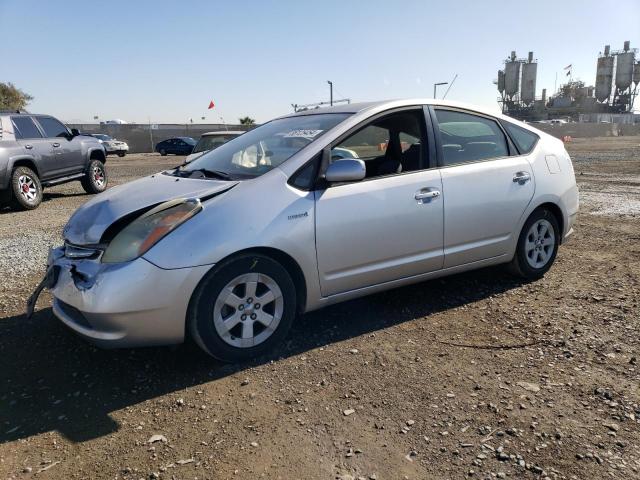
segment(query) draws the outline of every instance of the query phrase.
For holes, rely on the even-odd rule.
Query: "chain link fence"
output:
[[[203,133],[215,131],[236,130],[246,131],[254,126],[223,124],[67,124],[71,128],[77,128],[81,133],[98,134],[105,134],[127,143],[130,149],[129,153],[146,153],[153,152],[156,144],[164,140],[175,137],[191,137],[197,140]]]

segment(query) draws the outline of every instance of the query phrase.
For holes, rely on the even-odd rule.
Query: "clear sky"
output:
[[[66,121],[121,118],[128,121],[183,122],[206,115],[208,122],[218,122],[221,115],[230,124],[246,114],[261,122],[291,111],[290,103],[308,103],[328,100],[328,79],[334,82],[334,96],[358,101],[433,95],[433,82],[450,81],[457,72],[458,77],[447,98],[496,108],[497,91],[492,82],[512,49],[522,58],[532,49],[539,62],[537,96],[545,86],[551,93],[557,72],[559,83],[564,80],[563,67],[573,64],[573,77],[594,84],[597,54],[609,43],[613,50],[621,49],[624,40],[631,40],[632,47],[640,47],[640,0],[592,1],[433,1],[372,0],[222,1],[112,0],[101,2],[67,0],[63,1],[0,0],[0,31],[3,42],[0,81],[10,81],[35,97],[28,110],[52,114]],[[214,110],[206,111],[211,98],[217,103]]]

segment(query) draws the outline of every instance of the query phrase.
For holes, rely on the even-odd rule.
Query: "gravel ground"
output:
[[[640,137],[575,139],[569,146],[581,191],[581,208],[574,237],[561,248],[554,268],[540,281],[525,284],[494,268],[423,283],[337,305],[300,317],[283,347],[272,356],[241,365],[219,365],[188,344],[180,347],[106,351],[94,349],[64,328],[51,314],[48,295],[43,295],[38,313],[28,322],[22,315],[24,301],[41,276],[48,246],[59,243],[61,229],[71,212],[87,199],[78,183],[50,189],[42,206],[34,212],[0,212],[0,478],[222,479],[227,478],[383,479],[466,478],[640,478],[640,377],[638,368],[640,308]],[[112,186],[178,163],[181,158],[133,155],[109,162]]]

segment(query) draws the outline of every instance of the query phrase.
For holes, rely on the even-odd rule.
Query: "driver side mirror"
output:
[[[71,129],[71,134],[73,137],[81,135],[80,134],[80,133],[78,129],[74,128]]]
[[[345,182],[359,181],[365,178],[366,174],[366,168],[364,162],[360,159],[340,159],[342,160],[337,160],[330,164],[325,173],[325,180],[332,183]]]

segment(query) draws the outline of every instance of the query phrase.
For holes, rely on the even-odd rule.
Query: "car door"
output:
[[[180,144],[181,154],[184,155],[188,155],[192,153],[193,149],[193,145],[183,140],[181,140],[181,146]]]
[[[366,178],[358,182],[330,185],[315,192],[316,246],[322,296],[327,296],[441,269],[443,260],[443,203],[440,193],[442,189],[439,169],[429,166],[424,110],[420,108],[400,111],[376,117],[332,145],[340,153],[348,150],[353,156],[363,160],[367,168]],[[336,155],[335,161],[340,161],[341,155]]]
[[[17,140],[24,150],[26,154],[31,155],[35,160],[40,178],[45,179],[55,172],[56,165],[52,146],[50,141],[44,138],[42,133],[30,116],[24,115],[11,117],[14,129],[14,133]]]
[[[55,118],[48,116],[36,116],[35,118],[44,133],[45,137],[49,140],[53,149],[56,176],[64,176],[69,175],[83,171],[85,166],[82,150],[81,140],[79,136],[71,136],[71,133],[67,127]]]
[[[507,254],[513,235],[518,235],[517,226],[534,193],[534,180],[531,166],[526,156],[518,156],[499,123],[491,117],[455,109],[435,107],[431,109],[438,147],[444,199],[444,268],[466,264]]]

